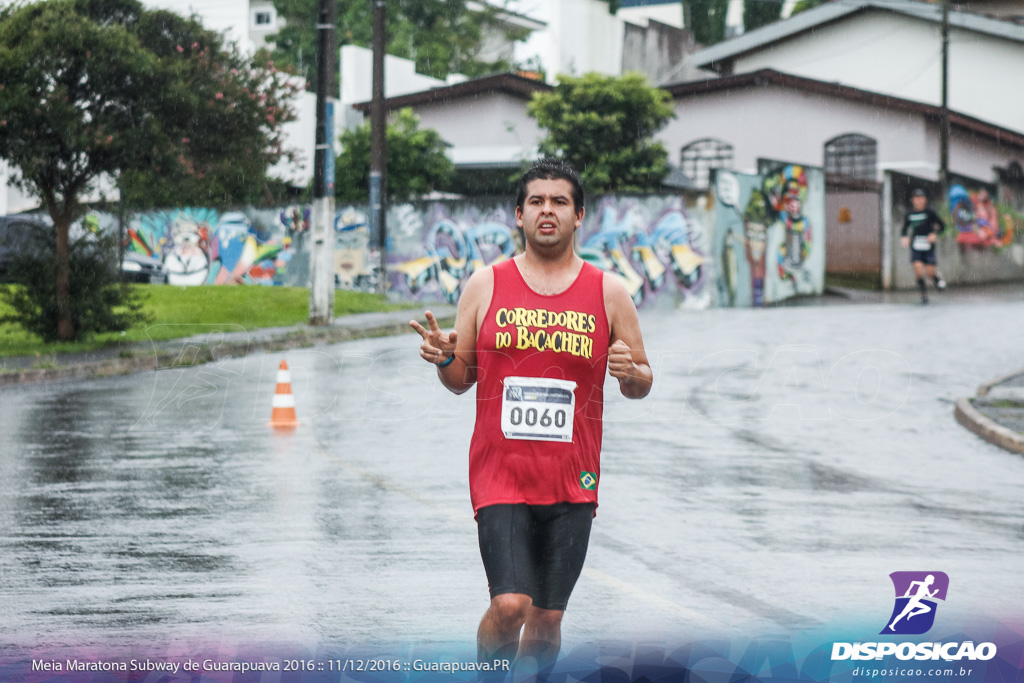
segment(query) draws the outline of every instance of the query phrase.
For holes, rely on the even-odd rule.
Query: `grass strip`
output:
[[[145,310],[152,318],[152,322],[121,331],[102,334],[81,341],[44,344],[41,339],[10,323],[0,325],[0,357],[17,356],[45,356],[96,350],[126,342],[157,341],[186,337],[203,332],[202,325],[237,326],[239,331],[304,324],[308,319],[309,293],[308,288],[248,286],[195,286],[191,287],[132,285],[142,295]],[[377,294],[336,290],[334,312],[336,317],[359,313],[401,310],[411,308],[412,304],[396,304]],[[0,300],[0,316],[8,315],[12,311]]]

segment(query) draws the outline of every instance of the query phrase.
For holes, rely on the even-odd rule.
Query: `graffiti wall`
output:
[[[824,177],[822,170],[790,164],[767,164],[758,175],[721,171],[714,176],[714,261],[716,265],[715,290],[717,305],[728,307],[758,307],[795,296],[821,294],[824,289],[825,254]]]
[[[939,183],[891,171],[887,176],[892,202],[890,213],[889,247],[891,251],[891,282],[896,289],[914,288],[915,282],[908,249],[901,245],[901,232],[911,207],[911,194],[917,187],[925,191],[929,205],[947,226],[936,241],[937,269],[950,285],[1012,281],[1024,278],[1024,214],[1010,201],[1001,201],[995,184],[959,176],[951,176],[949,192],[943,194]]]
[[[588,207],[579,233],[578,250],[583,258],[620,279],[638,307],[653,306],[660,301],[665,305],[704,308],[711,303],[710,293],[707,287],[710,235],[695,211],[688,210],[682,197],[657,195],[653,196],[604,196]]]
[[[437,202],[426,204],[406,204],[390,209],[388,213],[389,276],[392,290],[410,298],[426,301],[456,302],[466,281],[478,269],[510,258],[522,250],[522,241],[515,219],[513,202],[479,200],[472,202]]]
[[[717,212],[713,195],[601,196],[588,201],[576,248],[584,259],[619,279],[639,307],[708,307],[716,300],[728,306],[758,305],[798,293],[821,291],[817,252],[824,232],[815,210],[806,175],[794,175],[790,166],[773,175],[746,178],[736,173],[737,198],[719,197]],[[196,207],[138,213],[126,221],[126,248],[161,259],[174,285],[223,285],[308,286],[311,208],[306,204],[277,208],[228,211]],[[513,202],[506,198],[406,203],[388,208],[388,275],[391,291],[400,297],[428,302],[457,302],[466,281],[478,269],[510,258],[523,250],[521,230],[517,229]],[[344,206],[337,209],[334,227],[334,275],[337,288],[376,292],[380,279],[379,254],[365,206]],[[94,218],[105,230],[118,230],[116,216],[96,213]],[[764,205],[755,209],[752,192],[755,188]]]
[[[707,306],[711,299],[705,287],[707,269],[705,261],[711,239],[701,223],[688,213],[680,196],[619,197],[603,196],[585,205],[584,221],[577,234],[577,251],[584,259],[620,279],[638,306],[652,306],[660,299],[667,305]],[[507,200],[432,203],[428,205],[405,205],[389,211],[389,267],[392,289],[414,299],[456,302],[465,282],[476,269],[510,258],[523,250],[522,235],[516,226],[514,204]]]

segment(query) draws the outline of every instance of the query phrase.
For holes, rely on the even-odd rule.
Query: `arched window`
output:
[[[683,174],[701,188],[708,188],[710,179],[710,170],[714,168],[731,168],[733,163],[733,146],[721,140],[706,138],[689,143],[681,149],[681,167]]]
[[[824,147],[824,163],[826,174],[836,174],[856,178],[875,180],[877,172],[877,140],[860,134],[851,133],[839,136],[827,142]]]

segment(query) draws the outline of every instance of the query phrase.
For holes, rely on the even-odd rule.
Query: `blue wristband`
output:
[[[454,353],[444,361],[436,365],[439,368],[443,368],[449,366],[453,362],[455,358],[455,354]]]

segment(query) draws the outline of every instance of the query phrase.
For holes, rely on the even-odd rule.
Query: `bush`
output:
[[[70,313],[76,339],[93,334],[123,330],[150,319],[143,311],[140,295],[118,278],[118,254],[116,238],[111,235],[87,233],[78,236],[72,235],[69,245],[70,285]],[[10,263],[10,279],[16,284],[6,288],[1,296],[14,313],[0,318],[0,323],[14,323],[48,343],[58,340],[58,318],[56,280],[56,232],[53,227],[41,224],[31,230]]]

